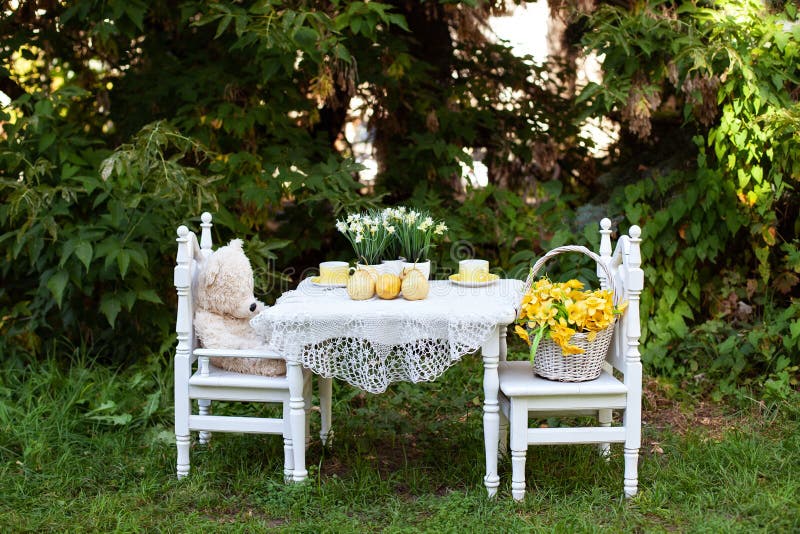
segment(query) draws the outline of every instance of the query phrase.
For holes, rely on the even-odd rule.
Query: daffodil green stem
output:
[[[547,325],[541,325],[537,330],[534,338],[531,343],[530,350],[530,359],[531,363],[533,363],[535,356],[536,351],[541,340],[544,334]]]

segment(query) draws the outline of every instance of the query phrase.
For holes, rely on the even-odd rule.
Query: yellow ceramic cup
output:
[[[320,273],[319,282],[323,284],[347,284],[349,273],[349,264],[346,262],[336,261],[320,262],[319,269]]]
[[[459,261],[459,276],[462,281],[469,282],[480,282],[487,281],[489,277],[489,262],[485,260],[475,259],[469,259]]]

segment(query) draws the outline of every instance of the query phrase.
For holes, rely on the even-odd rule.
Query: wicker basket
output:
[[[547,379],[565,382],[577,382],[593,380],[599,376],[602,370],[602,365],[606,357],[612,336],[615,322],[613,319],[611,324],[603,330],[598,332],[594,340],[588,341],[588,333],[576,333],[570,339],[570,343],[584,349],[584,353],[564,356],[560,347],[548,335],[542,338],[536,350],[533,363],[533,373]],[[523,295],[527,293],[533,283],[534,277],[549,259],[568,252],[577,252],[585,254],[594,260],[606,274],[605,280],[612,293],[614,306],[619,305],[619,297],[615,289],[613,277],[604,261],[596,254],[582,246],[564,246],[553,249],[535,263],[531,270],[525,285]]]

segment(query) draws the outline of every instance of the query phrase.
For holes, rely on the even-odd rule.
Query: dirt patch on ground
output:
[[[210,509],[204,509],[205,517],[210,521],[220,524],[239,524],[244,519],[258,518],[271,529],[280,527],[287,523],[287,519],[278,519],[267,516],[262,511],[250,508],[245,510],[229,507],[217,507]]]
[[[670,430],[681,435],[685,434],[689,431],[702,430],[709,439],[720,440],[727,431],[738,428],[738,419],[733,414],[725,413],[723,406],[706,399],[698,399],[690,404],[677,401],[669,394],[669,390],[660,384],[654,378],[644,379],[642,404],[643,412],[643,424],[659,430]]]

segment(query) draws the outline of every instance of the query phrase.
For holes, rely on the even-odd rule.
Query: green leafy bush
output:
[[[611,196],[612,204],[633,223],[644,225],[647,287],[643,296],[643,307],[649,311],[645,360],[657,372],[684,378],[703,372],[726,388],[748,382],[797,384],[800,325],[797,321],[798,275],[797,264],[799,147],[792,133],[798,124],[796,96],[800,85],[800,27],[796,22],[796,8],[789,2],[783,12],[770,12],[767,6],[752,0],[731,0],[704,7],[689,3],[647,2],[629,10],[604,5],[591,18],[584,44],[603,55],[604,85],[589,85],[580,97],[595,113],[617,113],[632,134],[651,143],[647,149],[656,154],[666,144],[688,161],[639,159],[639,170],[624,172]],[[694,136],[679,135],[673,135],[677,128]]]
[[[165,339],[171,327],[164,312],[165,282],[170,279],[174,226],[188,213],[215,202],[211,179],[179,161],[206,157],[202,148],[162,122],[145,129],[129,144],[113,155],[84,136],[79,125],[60,119],[61,109],[69,110],[68,95],[56,94],[54,99],[33,101],[22,109],[31,113],[4,127],[7,137],[0,151],[0,167],[7,178],[0,179],[0,192],[5,200],[0,210],[0,251],[3,256],[3,278],[11,282],[4,285],[0,298],[3,307],[14,311],[3,320],[2,329],[8,343],[18,342],[30,349],[37,349],[43,336],[58,337],[63,332],[74,332],[88,343],[117,344],[130,350],[142,331],[150,331]]]
[[[800,284],[799,132],[800,33],[794,4],[774,9],[753,0],[727,0],[710,5],[653,1],[622,7],[603,4],[587,16],[566,2],[559,8],[570,25],[564,41],[582,45],[542,65],[514,56],[504,43],[490,43],[480,26],[505,7],[485,2],[273,2],[193,1],[181,3],[82,0],[41,10],[21,9],[1,20],[0,89],[13,99],[0,118],[0,273],[0,349],[6,357],[39,355],[43,340],[59,335],[107,348],[105,357],[119,362],[172,346],[174,231],[178,224],[196,225],[200,212],[213,211],[216,243],[243,236],[257,275],[259,295],[269,301],[323,259],[352,259],[346,241],[335,231],[335,219],[345,213],[404,203],[446,221],[450,238],[430,253],[443,274],[465,256],[482,256],[512,276],[523,278],[533,260],[550,248],[570,242],[597,245],[597,220],[610,215],[622,232],[631,224],[643,225],[645,270],[643,357],[649,371],[687,381],[699,375],[727,390],[752,383],[777,397],[796,385],[800,335],[797,312]],[[356,179],[361,168],[342,132],[357,96],[371,115],[367,135],[379,162],[377,180],[366,185]],[[617,121],[626,127],[607,157],[593,156],[585,118]],[[602,53],[603,83],[575,89],[576,53]],[[461,178],[477,153],[488,170],[488,186],[473,189]],[[594,283],[594,268],[587,261],[558,263],[553,270]]]

